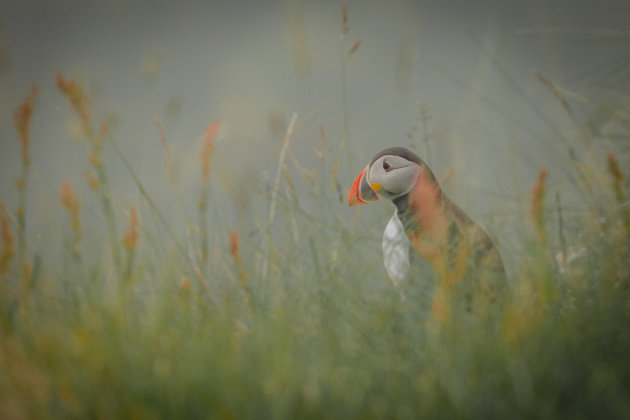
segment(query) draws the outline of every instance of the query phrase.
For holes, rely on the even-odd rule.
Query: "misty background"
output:
[[[336,173],[344,194],[335,211],[350,221],[357,210],[346,208],[345,195],[355,177],[378,150],[395,145],[412,147],[433,169],[451,198],[496,237],[508,264],[515,264],[519,224],[526,215],[530,189],[541,167],[547,167],[551,191],[560,191],[568,211],[579,211],[579,197],[573,195],[567,164],[570,150],[584,163],[603,167],[607,151],[627,155],[627,142],[615,141],[615,124],[627,124],[628,66],[630,59],[630,3],[623,1],[544,1],[522,2],[478,1],[308,1],[156,2],[14,1],[0,0],[0,198],[13,210],[18,192],[13,181],[20,174],[20,147],[13,123],[13,111],[36,82],[39,87],[31,129],[31,174],[28,209],[30,245],[47,254],[62,229],[58,194],[62,179],[69,179],[84,202],[85,235],[105,229],[94,209],[97,205],[85,179],[88,164],[84,139],[77,135],[77,119],[54,84],[56,71],[81,82],[91,96],[95,124],[105,120],[111,124],[111,134],[156,202],[178,229],[185,230],[181,204],[172,191],[181,188],[181,200],[193,215],[200,186],[199,152],[205,127],[218,117],[223,122],[212,163],[210,215],[223,223],[214,229],[237,229],[252,236],[267,216],[268,200],[256,191],[270,188],[286,126],[294,112],[299,115],[286,164],[297,185],[306,185],[322,167],[316,151],[324,151],[320,125],[330,144],[348,140]],[[116,154],[106,144],[104,152],[121,226],[125,209],[141,201],[134,183]],[[386,224],[393,208],[382,203],[361,210],[360,220]],[[155,117],[161,121],[177,164],[168,168]],[[317,206],[315,190],[297,188],[304,207]],[[342,4],[348,7],[348,31],[343,35]],[[563,104],[544,80],[551,81],[568,103]],[[372,246],[380,253],[379,238]]]

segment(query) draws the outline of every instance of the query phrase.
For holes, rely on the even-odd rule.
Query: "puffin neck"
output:
[[[395,205],[398,211],[398,215],[399,214],[405,213],[408,208],[408,200],[409,202],[408,194],[405,194],[400,196],[393,199],[392,198],[392,203]]]
[[[414,229],[415,227],[415,222],[413,213],[409,207],[409,194],[407,193],[392,200],[392,203],[396,206],[398,218],[399,218],[405,230]]]

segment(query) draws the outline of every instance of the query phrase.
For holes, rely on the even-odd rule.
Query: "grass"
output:
[[[268,225],[262,225],[258,235],[249,236],[211,216],[210,170],[218,119],[207,128],[199,166],[200,181],[199,222],[186,237],[178,237],[104,126],[94,131],[89,98],[77,83],[57,75],[57,85],[82,123],[91,173],[88,179],[107,227],[101,254],[89,254],[81,226],[81,203],[68,180],[61,186],[60,203],[67,214],[62,263],[43,261],[26,246],[23,193],[15,216],[5,202],[0,209],[2,236],[0,259],[0,418],[472,418],[630,418],[630,293],[628,179],[614,154],[600,157],[609,170],[598,171],[583,164],[572,166],[577,180],[589,173],[591,204],[571,220],[581,228],[576,232],[560,232],[561,241],[554,241],[551,217],[564,211],[550,193],[544,170],[533,184],[523,255],[511,282],[514,300],[499,313],[497,329],[461,316],[446,303],[440,310],[400,297],[388,282],[374,274],[381,264],[379,223],[362,230],[335,211],[339,197],[338,163],[341,151],[339,141],[328,140],[322,132],[321,168],[312,181],[292,177],[283,163],[292,129],[288,130],[273,185],[257,185],[258,193],[270,210]],[[138,206],[119,211],[107,181],[104,147],[114,147],[138,188]],[[318,206],[303,206],[294,192],[298,186],[318,194]],[[16,118],[19,133],[28,133],[28,120]],[[28,138],[20,134],[20,138],[28,153]],[[31,95],[24,103],[33,108]],[[364,162],[351,162],[360,169]]]

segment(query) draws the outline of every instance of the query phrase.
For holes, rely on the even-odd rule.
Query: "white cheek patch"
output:
[[[378,159],[372,164],[366,172],[366,178],[370,185],[378,184],[379,188],[375,188],[378,195],[391,200],[406,194],[412,190],[416,182],[417,177],[423,167],[399,156],[388,155]],[[383,170],[383,162],[386,161],[391,165],[392,169],[388,171]]]
[[[372,167],[368,167],[365,173],[365,178],[370,185],[372,184],[371,177],[371,173],[373,170],[374,165],[370,166]]]
[[[412,190],[415,185],[417,176],[420,172],[420,168],[415,164],[411,164],[411,165],[396,169],[386,174],[383,182],[381,186],[389,192],[393,199],[408,193]]]

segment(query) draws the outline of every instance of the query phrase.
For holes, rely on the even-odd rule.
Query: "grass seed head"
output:
[[[230,254],[234,260],[238,260],[240,257],[240,244],[239,237],[237,232],[232,230],[231,232],[230,230],[230,243],[229,250]]]
[[[36,84],[31,87],[31,91],[27,97],[14,111],[14,121],[22,148],[22,159],[24,164],[28,165],[30,162],[29,146],[30,142],[30,124],[33,112],[33,104],[37,94],[38,88]]]
[[[209,178],[210,165],[210,161],[214,151],[215,145],[215,141],[220,125],[221,121],[218,119],[212,122],[206,129],[204,133],[204,139],[200,154],[200,157],[202,165],[202,178],[204,182],[207,182]]]
[[[93,139],[93,145],[95,152],[100,154],[101,148],[102,150],[102,145],[106,138],[109,132],[109,124],[107,121],[103,121],[100,125],[98,131]]]
[[[60,201],[63,207],[70,213],[72,229],[75,231],[75,237],[77,241],[81,236],[81,226],[79,214],[80,203],[80,199],[75,193],[71,185],[69,180],[65,179],[62,183],[60,190]]]
[[[546,238],[546,232],[544,224],[544,198],[546,190],[545,182],[547,175],[547,170],[544,168],[539,171],[538,179],[531,189],[531,198],[529,215],[532,222],[538,233],[540,239],[543,240]]]
[[[98,191],[98,190],[100,186],[100,182],[98,178],[92,171],[88,171],[86,175],[87,180],[88,184],[93,191]]]
[[[92,166],[96,168],[100,166],[101,162],[99,157],[97,153],[93,150],[89,150],[87,154],[88,160],[88,161]]]
[[[623,175],[619,167],[617,158],[611,153],[607,154],[608,170],[613,178],[614,188],[620,188],[623,179]]]
[[[320,120],[319,122],[320,136],[323,150],[325,150],[327,146],[328,139],[327,138],[323,124]]]
[[[183,275],[180,280],[180,288],[182,292],[186,293],[190,291],[191,287],[191,281],[189,276]]]
[[[348,57],[349,59],[353,57],[353,56],[356,52],[361,44],[361,41],[357,41],[349,51],[348,53]]]
[[[72,208],[74,203],[74,192],[71,185],[69,180],[65,179],[62,183],[60,190],[60,199],[61,203],[69,212]]]
[[[13,235],[10,226],[8,218],[4,208],[0,208],[0,224],[2,236],[2,246],[0,254],[0,274],[4,274],[7,270],[13,255]]]
[[[132,206],[130,210],[129,221],[129,225],[128,229],[124,232],[123,237],[123,243],[130,251],[134,251],[136,249],[139,235],[138,226],[138,221],[137,210],[136,206]]]
[[[628,208],[627,203],[622,186],[623,180],[623,174],[619,166],[617,158],[611,153],[607,154],[608,170],[613,179],[613,183],[612,187],[614,192],[616,201],[620,207],[622,220],[625,234],[630,233],[630,211]]]
[[[343,30],[343,34],[347,34],[349,30],[348,17],[348,9],[347,5],[342,5],[342,20]]]
[[[81,122],[84,134],[88,137],[91,137],[92,132],[91,125],[91,120],[92,112],[90,99],[83,88],[74,80],[64,78],[59,71],[56,75],[56,83],[57,87],[68,99],[75,112],[78,116]]]
[[[170,156],[170,149],[168,143],[166,139],[165,130],[163,125],[160,119],[156,116],[155,115],[154,119],[159,132],[160,137],[160,141],[165,149],[168,155]]]

